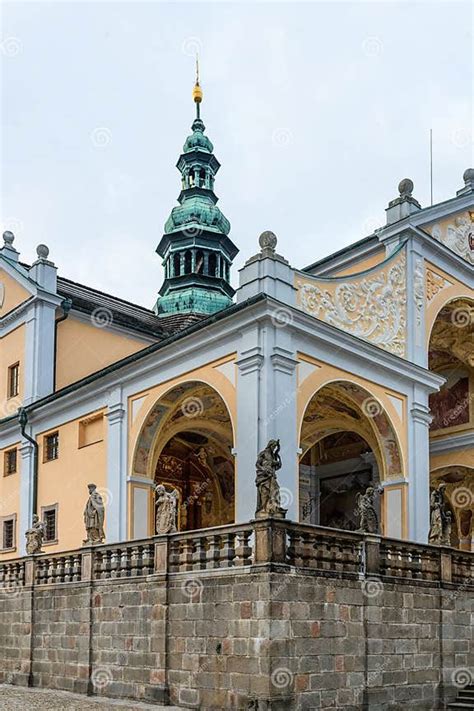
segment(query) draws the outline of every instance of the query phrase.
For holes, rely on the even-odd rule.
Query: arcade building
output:
[[[230,238],[230,223],[218,206],[215,183],[220,166],[201,117],[202,90],[197,82],[193,92],[196,114],[177,164],[181,179],[178,203],[171,212],[156,250],[164,268],[164,280],[152,310],[71,281],[57,269],[45,245],[38,245],[35,261],[24,263],[13,234],[5,231],[0,252],[0,561],[25,555],[25,534],[36,511],[46,525],[45,553],[80,549],[84,536],[83,512],[88,483],[95,482],[105,502],[106,543],[150,537],[155,531],[155,487],[159,483],[179,493],[178,528],[183,531],[252,520],[255,513],[255,460],[271,438],[280,438],[283,467],[278,474],[287,515],[291,520],[348,530],[356,529],[356,496],[371,484],[382,489],[378,502],[384,536],[427,543],[430,520],[430,491],[442,482],[452,515],[452,547],[474,551],[474,169],[466,169],[458,192],[446,201],[423,208],[415,197],[412,180],[404,179],[386,209],[386,224],[357,242],[308,266],[294,265],[298,255],[280,255],[274,233],[264,233],[240,272],[238,289],[231,287],[232,263],[239,249]]]

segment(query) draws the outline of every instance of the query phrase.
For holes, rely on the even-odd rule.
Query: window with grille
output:
[[[10,549],[14,548],[14,519],[10,518],[3,521],[3,534],[2,549]]]
[[[17,470],[17,448],[6,451],[4,455],[4,476],[9,475],[15,473]]]
[[[8,368],[8,397],[14,397],[18,396],[19,392],[19,363],[16,363]]]
[[[45,531],[44,540],[45,542],[57,540],[57,510],[55,506],[50,508],[43,508],[43,521],[45,525]]]
[[[59,432],[55,432],[48,435],[44,438],[44,460],[49,461],[57,459],[59,455]]]

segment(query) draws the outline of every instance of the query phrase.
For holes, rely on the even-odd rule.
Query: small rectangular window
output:
[[[45,436],[44,441],[44,461],[50,461],[58,459],[59,453],[59,432],[55,432]]]
[[[47,542],[57,541],[57,506],[53,506],[51,507],[43,507],[43,521],[45,525],[45,532],[44,541]]]
[[[3,520],[2,533],[2,549],[5,550],[13,549],[15,546],[15,519],[12,517]]]
[[[19,392],[19,363],[16,363],[8,368],[8,386],[7,390],[9,398],[18,396]]]
[[[10,475],[16,473],[17,469],[17,448],[6,451],[4,455],[4,476]]]

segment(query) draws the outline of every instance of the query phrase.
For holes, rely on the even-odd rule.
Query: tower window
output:
[[[209,276],[213,276],[214,277],[216,276],[217,266],[217,258],[216,254],[212,253],[209,256],[209,266],[208,268],[209,272]]]
[[[184,273],[186,274],[190,274],[191,272],[192,266],[192,256],[190,251],[189,250],[185,252],[184,265]]]
[[[48,435],[44,438],[44,461],[50,461],[58,459],[59,453],[59,432],[55,432]]]
[[[9,450],[5,452],[4,457],[4,476],[10,475],[16,473],[17,469],[17,449],[15,448]]]
[[[195,270],[197,274],[202,273],[203,273],[204,269],[204,255],[203,253],[200,249],[196,254],[196,268]]]
[[[174,274],[174,276],[180,276],[181,268],[181,264],[180,255],[179,253],[174,255],[173,260],[174,270],[173,268]]]
[[[8,368],[8,396],[9,398],[18,396],[19,392],[19,363],[16,363]]]

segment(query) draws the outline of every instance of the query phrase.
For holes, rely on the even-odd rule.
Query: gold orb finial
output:
[[[199,59],[197,54],[196,56],[196,77],[195,84],[193,90],[193,98],[194,102],[198,104],[202,102],[203,94],[199,81]]]

